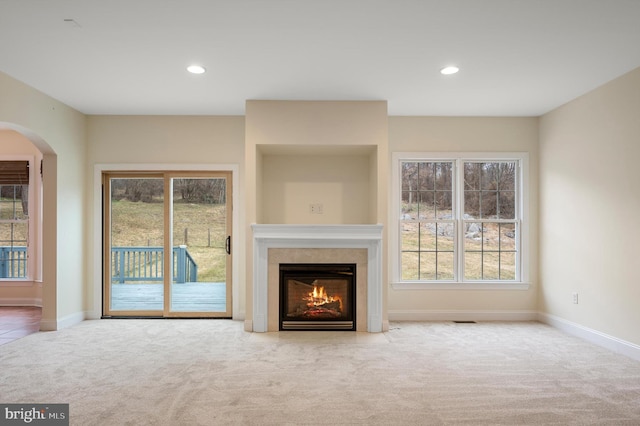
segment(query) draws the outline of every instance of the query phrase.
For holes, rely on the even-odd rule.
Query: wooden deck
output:
[[[226,312],[226,283],[191,283],[176,283],[171,285],[172,299],[171,311],[176,312]],[[111,284],[111,311],[138,311],[163,310],[163,299],[164,293],[163,284],[159,283],[129,284]]]

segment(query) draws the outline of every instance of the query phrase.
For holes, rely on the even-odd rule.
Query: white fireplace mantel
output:
[[[382,234],[383,228],[382,224],[370,225],[318,225],[276,224],[252,224],[253,236],[253,332],[266,332],[268,328],[268,252],[269,248],[324,248],[328,249],[359,248],[367,249],[367,332],[383,332],[382,305],[383,301],[382,284]]]

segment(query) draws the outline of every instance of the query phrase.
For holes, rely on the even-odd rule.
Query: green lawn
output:
[[[185,245],[198,266],[198,282],[222,282],[226,280],[225,272],[226,262],[225,241],[226,237],[225,206],[217,204],[174,203],[173,230],[173,246]],[[162,247],[164,238],[163,223],[164,214],[162,202],[131,202],[126,200],[118,201],[113,200],[112,205],[111,216],[112,246],[117,247],[147,246],[152,247]]]
[[[402,224],[401,231],[401,249],[402,279],[410,281],[417,280],[452,280],[454,276],[454,241],[451,232],[443,232],[448,225],[436,230],[435,224],[427,222],[407,222]],[[465,279],[472,280],[480,279],[491,280],[513,280],[515,276],[515,256],[516,242],[513,237],[514,225],[504,223],[500,229],[497,223],[482,222],[482,231],[464,238],[465,262]],[[417,207],[404,204],[403,213],[410,214],[413,218],[418,217]],[[442,210],[436,215],[440,217],[450,217],[451,211]]]

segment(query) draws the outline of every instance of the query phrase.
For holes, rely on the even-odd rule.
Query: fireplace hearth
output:
[[[280,330],[339,330],[356,331],[356,326],[356,264],[280,264]]]

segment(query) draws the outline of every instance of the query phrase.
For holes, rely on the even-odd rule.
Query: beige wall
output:
[[[541,117],[540,137],[540,238],[541,284],[539,310],[553,317],[573,323],[640,345],[640,289],[634,249],[640,240],[638,221],[640,209],[640,118],[640,68],[625,75]],[[576,291],[579,296],[579,304],[573,304],[571,295]]]
[[[0,128],[16,130],[30,140],[43,155],[44,162],[43,179],[43,319],[41,327],[45,329],[55,329],[66,323],[72,323],[82,319],[84,314],[83,299],[86,281],[84,256],[85,252],[85,157],[85,116],[54,99],[0,72]]]
[[[208,164],[237,163],[244,160],[244,117],[238,116],[88,116],[88,165],[92,168],[95,163],[145,163]]]
[[[95,165],[114,165],[133,164],[156,165],[161,169],[166,166],[185,165],[195,166],[226,165],[238,166],[239,174],[237,182],[233,182],[243,194],[244,134],[244,117],[233,116],[88,116],[88,160],[86,164],[86,173],[93,178],[88,188],[89,210],[88,217],[93,218],[100,217],[100,211],[96,212],[96,199],[100,194],[96,191],[95,172]],[[95,239],[95,231],[100,228],[100,223],[94,219],[87,230],[90,248],[87,259],[91,284],[87,286],[87,303],[92,316],[99,317],[101,308],[100,303],[101,285],[96,276],[96,266],[92,259],[100,258],[100,242]],[[234,315],[244,316],[244,269],[239,267],[233,282],[238,300],[234,300]],[[242,222],[244,209],[242,196],[233,204]],[[245,262],[243,250],[234,250],[234,262],[241,265]],[[243,241],[242,226],[236,240]]]
[[[538,122],[536,118],[389,117],[389,147],[391,152],[525,152],[529,154],[530,250],[529,254],[530,276],[530,287],[526,290],[446,290],[424,289],[419,290],[389,289],[388,296],[389,319],[468,319],[499,318],[510,319],[535,318],[537,298],[537,210]]]
[[[347,155],[341,156],[319,155],[264,155],[262,162],[263,219],[265,223],[280,224],[362,224],[369,223],[371,216],[369,199],[370,195],[370,161],[368,156]],[[311,204],[323,206],[321,214],[311,212]]]
[[[20,133],[14,130],[6,130],[0,129],[0,138],[2,142],[0,144],[0,155],[20,155],[41,156],[40,152],[31,141]]]
[[[388,130],[386,101],[269,101],[251,100],[246,103],[245,165],[246,177],[246,248],[247,306],[252,306],[253,252],[253,241],[250,227],[252,223],[268,223],[272,220],[287,223],[364,223],[386,223],[388,210]],[[344,159],[355,154],[356,168],[351,172],[328,172],[334,159],[343,165],[349,161]],[[310,203],[322,203],[327,211],[322,217],[312,218],[308,211]],[[305,170],[315,173],[316,182],[304,177]],[[247,309],[247,328],[251,328],[252,312]],[[278,205],[274,199],[289,197],[284,205]],[[334,196],[334,191],[342,192],[339,198]],[[294,161],[301,164],[294,166],[286,166]],[[382,267],[386,277],[386,261]],[[294,209],[293,215],[285,211]],[[382,304],[386,307],[386,294]],[[278,193],[279,189],[285,190],[283,194]],[[351,207],[355,211],[346,213]],[[357,200],[363,201],[356,207]],[[386,322],[386,309],[383,314]]]
[[[347,206],[352,207],[353,202],[346,197],[356,196],[356,186],[368,192],[356,197],[370,205],[354,207],[359,211],[350,220],[363,219],[365,223],[377,223],[386,219],[386,184],[377,180],[378,176],[386,174],[388,133],[387,120],[387,103],[382,101],[257,101],[247,101],[246,144],[247,195],[251,198],[246,220],[250,223],[277,223],[270,220],[283,220],[283,212],[276,213],[272,199],[278,196],[272,189],[291,191],[292,195],[300,190],[292,186],[306,187],[308,193],[315,189],[327,198],[331,192],[338,189],[335,185],[339,176],[347,184],[354,184],[352,188],[340,187],[346,198],[329,204],[327,213],[321,217],[310,217],[307,213],[309,202],[304,208],[295,201],[280,207],[281,210],[296,210],[291,223],[309,220],[315,221],[305,223],[340,223],[339,211]],[[349,160],[341,160],[334,157],[354,157],[356,170],[351,172],[333,169],[337,160],[342,166]],[[309,178],[303,177],[305,164],[308,168]],[[379,199],[381,193],[385,195],[384,200]],[[370,212],[368,218],[362,210]],[[319,185],[306,185],[314,182]],[[283,168],[275,170],[276,165]]]

